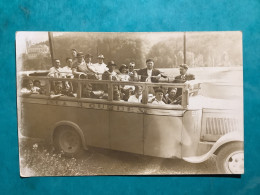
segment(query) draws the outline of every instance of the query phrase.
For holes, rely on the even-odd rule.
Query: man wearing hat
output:
[[[146,65],[147,67],[143,69],[141,69],[136,73],[141,76],[141,80],[139,81],[144,82],[159,82],[159,80],[161,77],[162,76],[160,71],[156,69],[154,69],[154,60],[152,59],[147,59],[146,61]],[[165,77],[164,75],[163,77]]]
[[[102,76],[102,80],[118,80],[118,76],[116,72],[115,71],[115,67],[117,66],[114,61],[109,61],[107,66],[108,70],[103,73]]]
[[[165,105],[165,103],[163,101],[164,94],[162,89],[161,88],[157,88],[156,90],[155,88],[155,98],[153,102],[151,103],[154,104],[161,105]]]
[[[191,74],[187,74],[188,68],[189,68],[188,65],[184,64],[181,64],[180,67],[180,75],[176,76],[174,81],[172,82],[175,83],[185,83],[187,81],[191,80],[195,80],[195,75]],[[178,88],[177,90],[176,97],[180,97],[178,96],[182,95],[182,89]]]
[[[179,68],[180,72],[180,75],[176,76],[174,82],[177,83],[184,83],[189,80],[195,80],[195,76],[192,74],[187,74],[188,66],[189,65],[183,64],[181,65],[180,66],[180,70]]]
[[[101,54],[100,54],[97,59],[98,59],[98,63],[94,64],[93,65],[95,73],[101,75],[106,71],[108,70],[107,66],[104,62],[104,56]]]

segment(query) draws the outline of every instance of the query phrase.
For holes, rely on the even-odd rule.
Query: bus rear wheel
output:
[[[55,149],[59,152],[63,153],[67,156],[71,157],[79,155],[83,150],[82,145],[81,138],[79,134],[77,133],[75,129],[69,126],[61,126],[57,128],[54,134],[54,143]]]
[[[244,156],[243,143],[241,142],[232,142],[234,143],[230,143],[225,146],[218,152],[217,157],[217,168],[219,173],[222,174],[243,174],[244,172]]]

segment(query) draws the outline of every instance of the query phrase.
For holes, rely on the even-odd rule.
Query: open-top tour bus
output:
[[[180,84],[172,83],[155,83],[133,82],[104,81],[100,80],[49,78],[45,76],[22,76],[17,78],[20,82],[25,79],[38,80],[45,84],[45,94],[41,94],[21,95],[18,89],[18,108],[19,130],[22,136],[47,140],[51,141],[57,149],[69,155],[76,155],[83,149],[87,149],[90,147],[96,147],[165,158],[179,158],[192,163],[199,163],[205,161],[213,154],[217,155],[217,166],[219,173],[243,174],[244,170],[243,129],[243,117],[235,109],[219,108],[207,108],[195,103],[199,96],[197,95],[200,89],[200,83],[184,83]],[[150,91],[157,87],[174,87],[181,91],[182,95],[179,104],[173,105],[155,105],[150,103]],[[113,89],[117,86],[126,86],[142,86],[142,103],[132,103],[125,101],[115,101]],[[58,98],[51,98],[50,93],[52,86],[56,81],[71,82],[75,89],[75,97],[62,96]],[[93,96],[86,96],[83,89],[88,85],[95,86],[96,90],[92,91]]]

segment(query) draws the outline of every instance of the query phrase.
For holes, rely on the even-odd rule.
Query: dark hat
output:
[[[117,66],[114,61],[109,61],[107,65],[108,66]]]
[[[104,59],[104,57],[101,53],[100,56],[99,54],[97,58]]]
[[[84,52],[78,52],[77,54],[77,58],[79,57],[83,57],[86,56],[82,53]]]
[[[86,54],[85,57],[87,58],[91,58],[94,57],[90,54]]]
[[[155,88],[155,93],[161,92],[162,94],[163,92],[163,90],[161,88],[157,88],[156,90]]]
[[[122,64],[119,69],[120,73],[124,67],[125,68],[127,69],[127,65],[123,64]]]
[[[179,66],[185,69],[188,69],[190,67],[186,64],[182,64]]]
[[[151,59],[147,59],[146,62],[146,63],[150,62],[154,62],[154,60],[150,58]]]

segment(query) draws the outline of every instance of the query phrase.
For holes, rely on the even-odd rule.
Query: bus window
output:
[[[56,81],[51,81],[51,86],[52,84],[50,91],[50,98],[56,98],[69,97],[73,98],[77,97],[77,93],[75,92],[74,87],[75,85],[76,87],[77,83],[69,80],[61,80],[63,81],[56,80],[58,81],[54,80]]]
[[[81,98],[85,98],[100,99],[108,99],[108,85],[103,83],[99,83],[87,82],[86,83],[82,83],[82,87]]]
[[[173,86],[167,86],[153,87],[149,86],[148,89],[148,102],[149,104],[166,105],[181,105],[182,101],[182,88],[177,88]]]
[[[140,103],[142,102],[143,92],[143,87],[139,85],[131,85],[113,84],[113,101],[129,102],[136,103]]]
[[[31,94],[38,95],[46,95],[46,84],[45,80],[39,80],[35,79],[35,80],[28,78],[24,78],[23,80],[22,78],[21,92],[20,90],[22,96],[23,95],[33,95]]]

